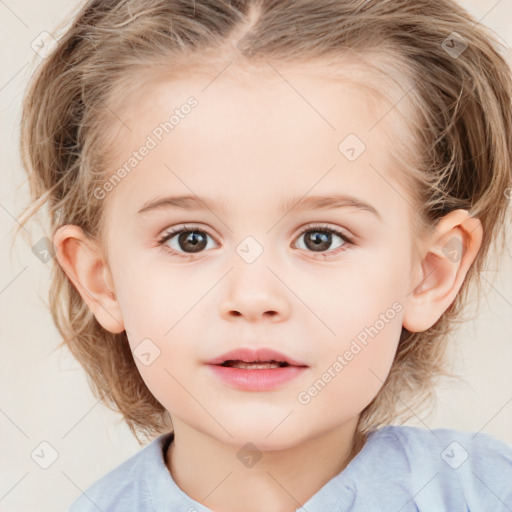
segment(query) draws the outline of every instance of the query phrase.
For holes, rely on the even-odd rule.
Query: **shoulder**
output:
[[[374,444],[386,445],[387,450],[400,453],[400,457],[407,465],[412,491],[423,489],[416,499],[418,504],[425,501],[425,510],[429,509],[436,499],[445,499],[444,504],[450,495],[457,504],[465,503],[471,510],[511,511],[512,505],[512,445],[481,432],[468,432],[451,429],[433,429],[404,426],[386,426],[375,432]]]
[[[135,512],[149,509],[148,505],[151,501],[151,493],[147,482],[161,470],[162,463],[162,447],[169,438],[169,434],[162,434],[147,445],[134,455],[127,459],[84,490],[80,495],[70,506],[66,512],[96,512],[100,510],[104,512],[124,512],[128,510]]]

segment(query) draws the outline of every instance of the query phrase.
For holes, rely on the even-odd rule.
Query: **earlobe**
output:
[[[423,257],[419,263],[421,267],[418,273],[421,277],[420,281],[413,285],[413,289],[408,295],[405,302],[403,321],[403,327],[412,332],[425,331],[433,325],[453,302],[481,246],[483,231],[479,219],[470,217],[468,211],[459,209],[446,214],[438,223],[435,232],[430,239]]]
[[[57,229],[53,238],[53,242],[56,248],[56,256],[59,264],[95,316],[98,322],[107,330],[113,333],[119,333],[125,330],[120,308],[114,292],[112,277],[109,269],[98,243],[84,232],[78,225],[64,225]]]

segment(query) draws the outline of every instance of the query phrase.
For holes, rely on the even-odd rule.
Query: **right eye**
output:
[[[185,226],[180,228],[172,228],[163,235],[158,241],[159,244],[174,254],[185,257],[200,252],[207,247],[208,242],[207,237],[213,238],[203,230],[198,228],[197,226]],[[172,244],[168,244],[167,242],[172,242]]]

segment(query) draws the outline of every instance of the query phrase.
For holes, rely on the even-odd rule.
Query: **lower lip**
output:
[[[308,367],[289,366],[276,368],[262,369],[247,369],[219,366],[221,365],[208,365],[219,378],[229,385],[238,389],[249,391],[270,391],[286,383],[300,375]]]

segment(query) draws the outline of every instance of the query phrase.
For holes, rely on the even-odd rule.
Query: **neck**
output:
[[[356,431],[358,417],[346,424],[294,446],[285,449],[257,452],[257,461],[246,465],[240,462],[240,446],[227,445],[173,419],[175,436],[167,451],[165,458],[166,464],[177,486],[194,500],[217,512],[240,512],[242,503],[243,512],[257,512],[264,510],[271,512],[295,512],[315,494],[332,478],[342,471],[359,452],[367,439]]]

